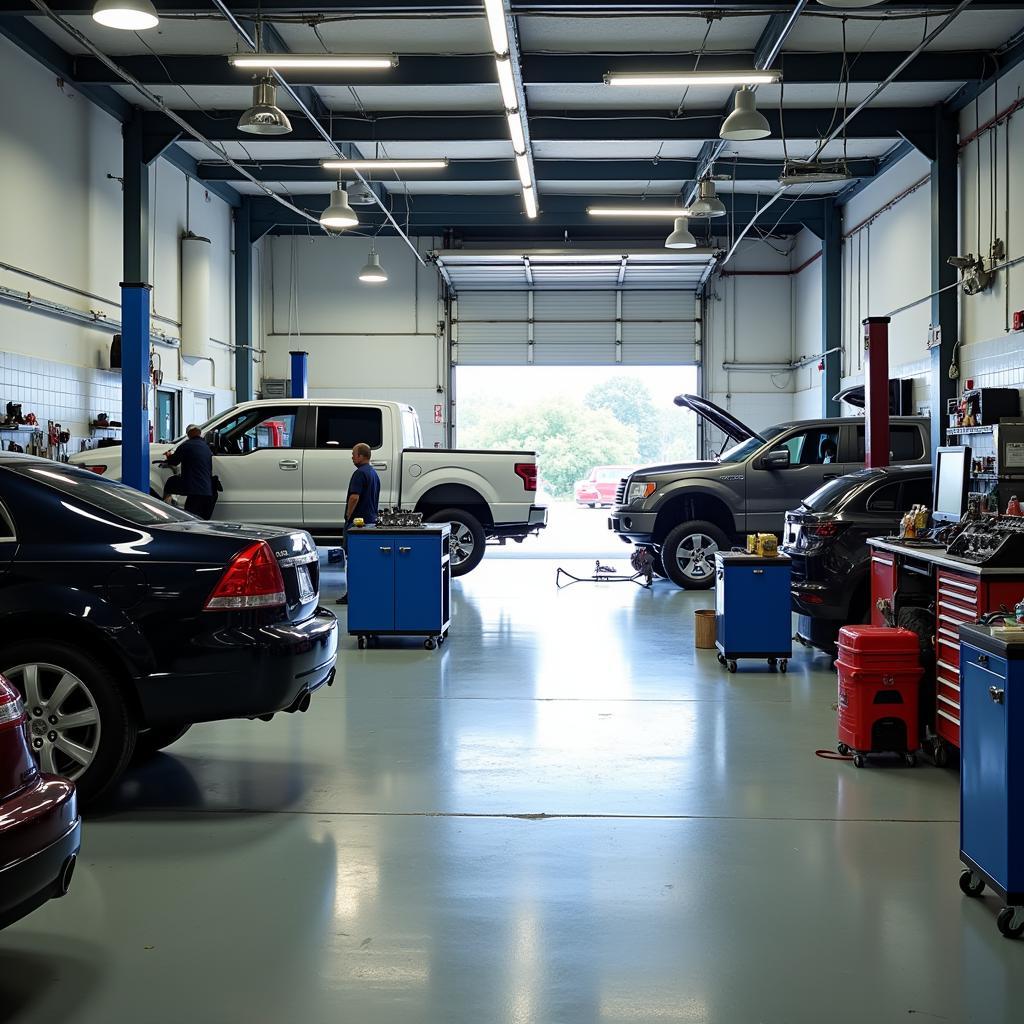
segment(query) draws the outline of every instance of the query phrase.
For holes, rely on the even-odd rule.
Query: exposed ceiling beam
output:
[[[660,111],[595,111],[557,113],[538,110],[529,117],[532,141],[601,141],[613,146],[615,141],[660,140],[704,142],[722,119],[719,110],[675,118]],[[332,121],[334,139],[345,142],[460,141],[507,141],[507,126],[504,116],[469,113],[428,111],[420,113],[385,114],[372,119],[336,113]],[[849,139],[895,139],[921,120],[922,108],[866,108],[849,126],[846,134]],[[212,140],[253,141],[253,137],[236,129],[242,110],[201,112],[185,108],[174,113]],[[785,133],[788,140],[818,140],[828,133],[835,120],[833,108],[792,108],[785,112]],[[285,142],[323,141],[321,135],[303,119],[296,118]],[[165,134],[169,124],[161,112],[146,112],[145,127],[147,134]],[[763,109],[775,136],[781,135],[778,110]]]
[[[370,79],[364,70],[290,70],[288,78],[293,85],[414,87],[494,84],[494,61],[489,56],[400,54],[399,65],[382,77]],[[616,56],[583,54],[524,54],[522,60],[525,86],[600,83],[607,71],[693,70],[694,58],[670,53]],[[141,55],[118,57],[119,63],[145,84],[159,86],[167,84],[225,86],[250,84],[250,75],[231,66],[221,55]],[[996,70],[996,60],[987,52],[966,50],[921,53],[897,79],[901,82],[945,82],[978,81]],[[786,85],[834,84],[842,79],[843,59],[841,54],[784,53],[777,65],[783,67]],[[861,54],[850,69],[850,83],[876,83],[888,76],[906,54],[901,52],[871,51]],[[72,77],[84,84],[117,84],[109,70],[94,57],[85,55],[72,58]],[[753,51],[727,55],[707,54],[700,59],[701,71],[727,70],[753,66],[755,57]]]
[[[612,180],[641,181],[675,181],[693,178],[697,167],[697,159],[648,161],[638,160],[534,160],[536,174],[541,181],[581,181],[597,183]],[[494,181],[513,182],[517,180],[516,164],[509,160],[455,160],[444,170],[409,173],[406,181],[449,181],[453,183],[471,181]],[[332,172],[322,170],[317,160],[278,162],[266,160],[255,163],[238,161],[261,180],[268,182],[320,182],[328,186],[333,180]],[[777,179],[782,172],[783,162],[766,160],[742,160],[733,165],[732,161],[722,162],[719,168],[722,177],[735,175],[738,181],[767,181]],[[239,181],[245,178],[231,165],[205,160],[198,164],[198,178],[208,181]],[[857,178],[870,178],[876,173],[878,162],[872,158],[849,161],[850,173]],[[364,177],[387,183],[395,181],[392,173],[382,171],[374,176],[363,170]]]

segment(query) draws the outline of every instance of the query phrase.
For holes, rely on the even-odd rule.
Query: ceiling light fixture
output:
[[[740,70],[736,71],[704,72],[662,72],[644,73],[610,72],[604,75],[604,84],[629,87],[690,86],[746,86],[778,83],[782,78],[781,72],[773,70]]]
[[[292,129],[289,118],[276,104],[277,97],[275,84],[269,77],[262,78],[253,88],[253,105],[240,116],[237,128],[249,134],[273,136],[290,133]]]
[[[688,219],[685,215],[675,218],[674,229],[665,240],[665,247],[671,249],[689,249],[696,248],[698,242],[688,228]]]
[[[380,257],[372,247],[368,256],[368,260],[359,273],[359,280],[368,283],[386,283],[389,277],[380,262]]]
[[[525,154],[516,154],[515,160],[520,181],[524,188],[528,188],[532,187],[533,183],[529,157]]]
[[[714,182],[708,177],[700,181],[698,191],[698,197],[690,206],[688,211],[689,217],[713,218],[727,215],[727,210],[722,201],[718,198]]]
[[[510,54],[510,48],[505,8],[503,0],[483,0],[494,53],[499,56]]]
[[[322,160],[320,164],[322,169],[332,171],[349,171],[372,172],[382,170],[408,171],[417,170],[444,169],[450,164],[447,158],[429,159],[367,159],[345,160]]]
[[[676,206],[639,206],[615,207],[588,207],[587,212],[590,216],[603,217],[630,218],[628,217],[672,219],[687,215],[688,211]]]
[[[535,219],[538,215],[538,208],[536,194],[536,190],[532,187],[524,186],[522,192],[526,214],[529,219]]]
[[[510,57],[506,56],[496,58],[497,76],[503,104],[506,111],[517,109],[519,104]]]
[[[389,69],[398,65],[398,56],[393,54],[358,55],[255,53],[228,55],[227,59],[232,66],[242,69],[273,70],[305,69],[309,70],[332,69]],[[101,2],[113,2],[113,0],[101,0]]]
[[[151,0],[97,0],[92,12],[93,20],[106,27],[128,31],[138,31],[156,27],[159,23],[159,17]]]
[[[332,193],[328,207],[322,212],[319,218],[319,222],[322,228],[336,231],[340,231],[359,225],[358,217],[349,205],[347,193],[341,182],[339,182],[337,189]]]
[[[885,0],[817,0],[818,4],[833,8],[846,8],[850,9],[877,6]]]
[[[526,152],[527,148],[524,129],[521,119],[519,110],[514,110],[507,113],[507,119],[511,141],[515,154],[521,154]]]
[[[762,139],[772,135],[769,123],[763,115],[757,111],[754,93],[744,85],[736,92],[734,109],[722,124],[719,135],[721,139],[729,141],[748,141]]]

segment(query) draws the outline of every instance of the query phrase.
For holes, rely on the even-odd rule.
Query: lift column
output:
[[[290,397],[304,399],[308,397],[308,351],[291,351],[291,386]]]
[[[869,317],[862,321],[864,329],[865,371],[865,468],[888,467],[890,460],[890,415],[888,373],[888,333],[889,317]]]

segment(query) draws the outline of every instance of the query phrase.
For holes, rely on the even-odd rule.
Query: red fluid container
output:
[[[870,626],[845,626],[839,633],[837,734],[840,746],[856,754],[894,751],[909,756],[920,744],[918,717],[918,690],[923,673],[920,665],[918,636],[909,630]]]

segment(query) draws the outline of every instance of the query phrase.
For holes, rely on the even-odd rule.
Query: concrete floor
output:
[[[798,652],[786,677],[751,663],[730,677],[710,653],[693,651],[692,611],[711,602],[660,583],[652,594],[630,585],[577,586],[557,593],[552,560],[489,560],[454,588],[456,616],[449,644],[430,654],[412,641],[360,652],[347,637],[338,682],[302,716],[202,726],[127,777],[113,809],[86,822],[82,860],[71,894],[0,934],[0,1020],[24,1022],[268,1022],[400,1024],[627,1024],[698,1021],[712,1024],[1019,1020],[1024,998],[1024,944],[999,937],[992,900],[966,901],[957,888],[957,777],[949,770],[876,766],[865,770],[813,756],[834,743],[834,677],[824,659]]]

